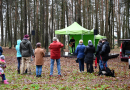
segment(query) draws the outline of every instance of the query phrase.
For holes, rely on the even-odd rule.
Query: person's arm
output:
[[[105,43],[102,47],[100,54],[101,56],[104,52],[105,53],[106,48],[105,45]]]
[[[3,53],[3,50],[1,46],[0,49],[1,53]]]
[[[32,56],[34,56],[34,53],[30,42],[29,44],[29,48]]]
[[[87,51],[87,47],[86,46],[84,52],[86,55]]]
[[[64,46],[61,42],[60,44],[60,48],[64,47]]]
[[[43,58],[45,55],[44,51],[45,52],[43,49]]]

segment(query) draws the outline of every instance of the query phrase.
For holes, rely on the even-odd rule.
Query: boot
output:
[[[18,71],[18,74],[20,74],[20,70],[16,70]]]
[[[5,81],[4,79],[4,84],[9,84],[6,79]]]

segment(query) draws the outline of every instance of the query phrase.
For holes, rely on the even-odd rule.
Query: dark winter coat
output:
[[[100,55],[100,53],[102,49],[102,43],[99,43],[97,47],[97,50],[95,56],[96,54],[97,59],[97,63],[99,63]]]
[[[84,58],[84,51],[86,46],[82,44],[78,44],[76,49],[75,54],[78,56],[76,57],[80,59]]]
[[[89,63],[92,64],[93,62],[94,55],[95,51],[95,48],[92,43],[89,43],[87,47],[86,45],[85,51],[84,49],[85,57],[84,59],[85,63]]]
[[[106,61],[109,59],[110,47],[108,42],[106,41],[107,42],[103,42],[102,49],[100,53],[101,57],[101,60]]]
[[[2,55],[3,51],[2,47],[0,45],[0,55]]]
[[[61,49],[64,45],[61,43],[56,41],[52,41],[54,42],[50,44],[49,49],[51,50],[50,53],[51,51],[50,55],[51,59],[60,59],[60,47]]]
[[[23,58],[24,57],[31,57],[31,55],[34,56],[34,54],[30,41],[28,39],[24,38],[20,44],[20,52]]]

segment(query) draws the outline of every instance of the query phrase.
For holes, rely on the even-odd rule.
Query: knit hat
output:
[[[0,59],[4,59],[3,60],[6,58],[4,57],[6,56],[2,55],[1,54]]]
[[[88,40],[88,43],[92,43],[92,41],[90,40]]]
[[[35,45],[38,47],[42,46],[41,45],[41,43],[39,42]]]
[[[25,36],[24,34],[24,38],[28,38],[30,36],[26,34]]]

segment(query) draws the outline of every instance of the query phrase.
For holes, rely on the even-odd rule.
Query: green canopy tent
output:
[[[75,46],[76,48],[79,43],[79,40],[82,39],[84,44],[84,45],[88,45],[88,40],[92,40],[93,45],[94,43],[94,36],[93,32],[94,30],[93,29],[91,30],[86,29],[81,26],[76,22],[74,22],[74,23],[67,27],[63,29],[59,30],[55,30],[55,34],[59,34],[60,35],[64,34],[65,35],[69,35],[70,36],[70,40],[73,36],[76,41],[75,44]],[[70,51],[71,53],[71,50]]]

